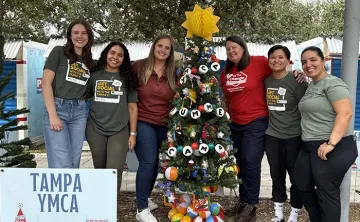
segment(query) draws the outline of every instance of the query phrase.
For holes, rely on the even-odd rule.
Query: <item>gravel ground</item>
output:
[[[123,222],[135,222],[136,203],[135,192],[121,192],[118,201],[118,221]],[[262,199],[258,205],[257,216],[256,222],[270,222],[272,218],[274,213],[273,206],[272,202],[268,199]],[[162,197],[161,193],[153,193],[152,200],[159,205],[159,208],[153,212],[159,222],[168,222],[170,221],[167,216],[167,212],[171,209],[162,205]],[[217,202],[221,204],[224,209],[229,208],[233,206],[237,198],[228,196],[222,197],[217,197],[212,197],[212,202]],[[360,222],[360,204],[359,203],[355,204],[351,204],[350,217],[350,222]],[[303,209],[300,214],[298,222],[305,222],[309,221],[306,211]],[[288,216],[290,212],[290,205],[286,203],[284,216]],[[237,218],[231,217],[226,217],[225,220],[227,222],[235,222]]]

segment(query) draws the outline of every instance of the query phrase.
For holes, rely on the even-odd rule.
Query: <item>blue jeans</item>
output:
[[[257,204],[259,201],[260,186],[261,176],[261,162],[264,155],[265,149],[265,132],[267,128],[268,124],[268,117],[262,117],[253,121],[246,125],[241,125],[234,123],[230,124],[231,133],[231,137],[234,143],[233,147],[238,149],[235,155],[237,164],[240,168],[240,177],[242,181],[239,187],[239,191],[241,200],[249,204]]]
[[[44,135],[48,161],[48,168],[79,168],[84,138],[87,119],[85,100],[68,100],[59,98],[55,98],[55,105],[57,114],[63,125],[63,129],[59,131],[52,130],[50,124],[49,115],[45,107],[44,116]]]
[[[137,209],[142,210],[148,208],[148,199],[150,196],[156,180],[158,172],[158,163],[159,149],[162,141],[166,139],[166,135],[168,130],[167,126],[153,124],[141,121],[138,121],[137,126],[137,140],[135,148],[136,155],[139,162],[139,167],[137,171],[136,180],[136,191]]]

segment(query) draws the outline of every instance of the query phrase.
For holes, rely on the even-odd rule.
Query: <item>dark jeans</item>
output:
[[[261,171],[261,163],[265,150],[264,146],[265,134],[268,124],[268,117],[262,117],[257,119],[246,125],[241,125],[234,123],[230,124],[231,133],[231,137],[234,142],[234,148],[238,149],[235,155],[237,164],[240,168],[240,174],[239,176],[242,181],[239,187],[240,197],[243,202],[250,204],[257,204],[259,200],[260,185]]]
[[[137,171],[136,180],[136,193],[137,207],[139,211],[148,208],[148,199],[150,196],[153,188],[155,184],[158,172],[157,173],[159,158],[158,160],[159,153],[159,149],[162,141],[166,139],[168,129],[167,126],[153,124],[142,121],[138,121],[137,126],[137,140],[135,148],[135,152],[139,163],[139,167]]]
[[[274,202],[283,203],[287,200],[286,185],[286,170],[290,177],[291,184],[293,181],[292,175],[296,160],[303,144],[300,136],[289,139],[281,139],[266,134],[265,147],[266,153],[270,168],[270,172],[272,180],[272,199]],[[302,204],[296,188],[292,185],[290,188],[290,203],[292,207],[300,209],[302,208]]]
[[[357,151],[356,143],[353,136],[348,136],[342,138],[333,151],[327,154],[327,160],[323,160],[319,158],[317,152],[320,145],[326,141],[315,141],[305,142],[300,152],[293,172],[294,184],[301,192],[301,197],[305,207],[308,212],[311,222],[339,222],[340,220],[341,209],[340,198],[340,186],[345,174],[354,162],[358,154]]]

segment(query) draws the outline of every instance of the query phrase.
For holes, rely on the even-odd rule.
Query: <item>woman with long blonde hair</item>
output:
[[[168,130],[165,120],[168,116],[169,112],[172,108],[171,102],[175,93],[176,81],[174,51],[174,43],[170,35],[160,35],[154,41],[150,50],[149,56],[145,59],[137,61],[132,65],[139,79],[138,98],[138,112],[137,135],[137,139],[135,148],[135,152],[139,163],[136,179],[136,190],[137,210],[136,219],[141,222],[155,222],[157,221],[150,211],[159,207],[149,199],[157,177],[158,160],[159,148],[162,141],[166,139],[166,135]]]

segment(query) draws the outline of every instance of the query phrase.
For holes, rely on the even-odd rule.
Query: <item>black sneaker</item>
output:
[[[242,201],[240,200],[231,208],[224,211],[226,212],[224,212],[226,216],[234,216],[241,213],[244,208],[246,204]]]
[[[256,217],[256,211],[257,209],[255,205],[249,204],[245,204],[245,206],[242,211],[239,215],[237,221],[235,222],[251,222],[255,221]]]

